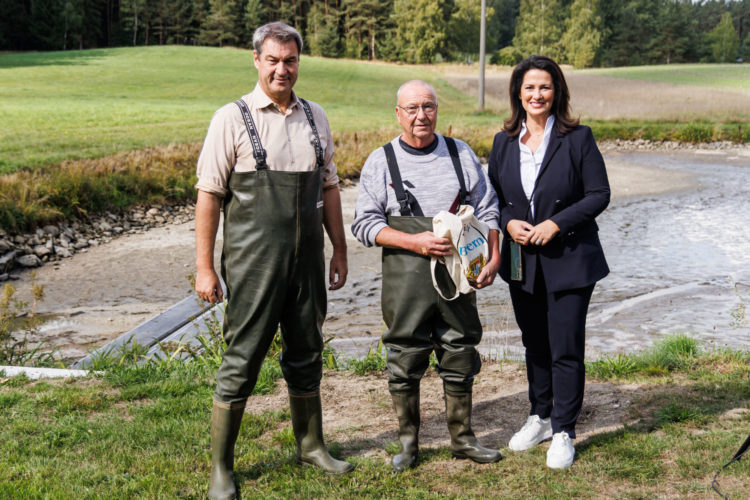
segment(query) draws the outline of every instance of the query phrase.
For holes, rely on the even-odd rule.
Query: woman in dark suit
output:
[[[575,436],[575,426],[582,404],[585,378],[584,351],[586,314],[595,283],[607,275],[609,271],[598,236],[595,218],[609,204],[610,190],[604,163],[591,131],[570,116],[568,89],[561,68],[549,57],[533,56],[518,64],[512,73],[509,92],[512,115],[504,123],[503,131],[495,136],[489,162],[489,176],[498,195],[501,212],[500,226],[503,233],[500,275],[508,283],[516,320],[521,331],[525,352],[531,411],[525,424],[508,443],[511,450],[524,451],[551,437],[552,442],[547,453],[547,465],[552,468],[566,468],[574,462],[575,450],[571,441]]]

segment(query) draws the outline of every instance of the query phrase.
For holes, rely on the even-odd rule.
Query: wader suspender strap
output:
[[[321,170],[324,166],[324,155],[318,131],[314,121],[311,109],[308,102],[304,99],[298,97],[299,102],[301,103],[305,113],[308,121],[312,129],[314,136],[314,146],[316,155],[317,165]]]
[[[403,187],[403,183],[395,156],[394,148],[390,142],[383,146],[393,186],[400,209],[400,215],[405,216],[413,215],[409,204],[409,198]],[[454,139],[449,137],[444,137],[460,186],[459,201],[461,205],[465,204],[467,192],[459,156]]]
[[[404,190],[403,185],[393,147],[391,143],[387,143],[383,147],[391,177],[392,183],[400,209],[401,216],[407,216],[411,215],[411,210],[408,203],[408,198]]]
[[[466,194],[467,194],[465,182],[455,140],[451,137],[444,137],[451,159],[459,181],[460,187],[459,200],[461,205],[466,205]]]
[[[253,155],[256,161],[256,170],[264,170],[268,168],[266,162],[266,152],[263,148],[260,140],[253,120],[250,111],[245,102],[241,99],[234,102],[240,109],[249,137],[250,137],[253,149]]]

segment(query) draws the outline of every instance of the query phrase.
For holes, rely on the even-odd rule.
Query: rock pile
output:
[[[32,268],[40,266],[47,262],[55,261],[72,256],[78,252],[86,252],[88,248],[108,242],[119,236],[147,231],[152,228],[169,224],[179,224],[193,219],[195,207],[193,203],[182,205],[161,205],[137,206],[128,212],[119,214],[108,212],[77,220],[61,222],[57,224],[43,226],[32,233],[11,235],[0,229],[0,281],[17,278],[13,271],[22,268]]]

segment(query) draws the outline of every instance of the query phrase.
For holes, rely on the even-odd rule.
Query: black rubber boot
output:
[[[212,500],[230,500],[238,498],[238,491],[234,479],[233,467],[234,463],[234,449],[245,407],[245,401],[229,404],[214,401],[211,422],[211,440],[212,468],[208,493],[208,498]]]
[[[399,431],[398,435],[401,446],[399,453],[394,456],[392,460],[392,467],[395,472],[403,472],[408,468],[412,468],[416,465],[418,454],[418,435],[420,424],[420,397],[418,389],[416,392],[391,392],[393,404],[399,423]]]
[[[320,392],[298,395],[290,394],[290,406],[293,430],[297,444],[297,461],[302,464],[309,464],[320,468],[330,474],[344,474],[353,470],[354,466],[347,462],[334,459],[329,453],[324,444],[322,426],[322,413]]]
[[[469,459],[478,463],[492,463],[501,460],[502,456],[498,450],[486,448],[479,444],[471,427],[472,393],[453,395],[446,393],[446,414],[451,440],[452,455],[456,458]]]

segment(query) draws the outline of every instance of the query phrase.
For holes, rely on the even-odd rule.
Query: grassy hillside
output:
[[[33,168],[65,160],[98,157],[159,144],[201,141],[213,112],[219,107],[252,90],[257,78],[250,51],[201,47],[167,46],[42,53],[0,55],[0,173],[8,173],[24,167]],[[297,90],[300,95],[320,103],[328,111],[333,129],[339,131],[369,130],[396,126],[392,111],[397,87],[408,79],[424,77],[424,70],[416,67],[360,63],[303,56]],[[483,116],[472,116],[475,101],[439,80],[436,84],[441,100],[441,122],[446,126],[450,122],[468,125],[488,124],[498,120]]]
[[[678,65],[663,65],[609,68],[585,70],[585,73],[604,75],[620,78],[661,82],[682,85],[691,85],[705,87],[713,89],[739,91],[750,94],[750,65],[746,64],[682,64]]]
[[[217,108],[252,90],[257,78],[250,51],[201,47],[164,46],[0,55],[0,228],[14,233],[60,219],[125,208],[140,203],[193,199],[194,165],[210,118]],[[704,142],[716,140],[749,141],[747,96],[734,90],[723,92],[718,106],[701,107],[709,93],[691,84],[694,72],[704,84],[720,89],[746,85],[747,67],[731,65],[675,65],[668,67],[611,69],[618,78],[583,72],[570,72],[574,108],[593,129],[597,139],[638,139]],[[300,95],[320,103],[327,110],[336,142],[336,161],[341,177],[356,177],[369,152],[400,132],[392,111],[398,86],[409,79],[422,78],[434,83],[440,100],[438,131],[466,140],[479,156],[486,156],[507,112],[495,106],[496,111],[476,112],[476,77],[464,72],[458,80],[436,66],[415,66],[303,57],[297,89]],[[507,82],[488,77],[488,100],[507,98]],[[660,82],[633,82],[630,77],[659,78],[692,86],[678,87]],[[688,110],[688,114],[675,114],[674,110]]]

